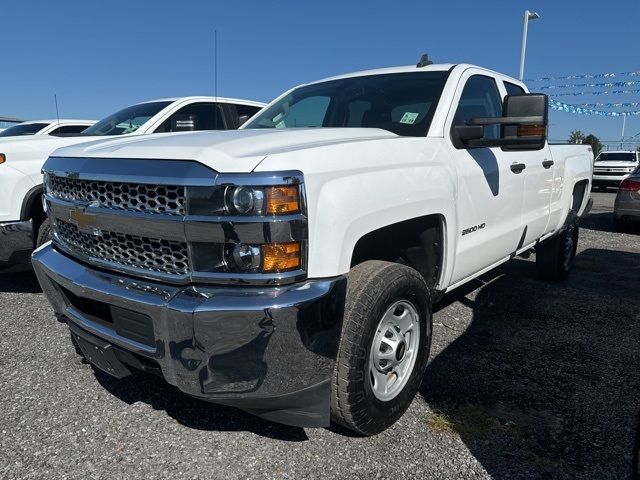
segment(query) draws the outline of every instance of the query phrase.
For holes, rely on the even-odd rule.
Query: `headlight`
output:
[[[5,154],[0,153],[0,164],[5,163],[6,159],[6,158]]]
[[[224,196],[225,202],[224,210],[229,214],[234,215],[282,215],[299,213],[301,205],[300,199],[300,195],[298,186],[289,186],[257,187],[237,186],[239,187],[226,187]]]
[[[291,242],[287,243],[270,243],[259,245],[231,244],[225,246],[224,253],[224,262],[228,270],[249,273],[279,273],[298,269],[302,267],[302,251],[301,242]]]

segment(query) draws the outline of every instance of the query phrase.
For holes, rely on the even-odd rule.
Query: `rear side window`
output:
[[[504,82],[504,84],[506,91],[508,95],[517,95],[524,94],[526,93],[523,88],[519,86],[509,82]]]
[[[28,124],[19,124],[8,128],[0,133],[0,137],[20,136],[35,135],[39,131],[48,126],[50,124],[44,123],[30,123]]]
[[[166,133],[180,131],[225,130],[225,125],[220,106],[213,103],[204,102],[202,103],[194,103],[181,108],[171,116],[156,129],[154,133]]]
[[[62,126],[55,129],[48,134],[50,135],[60,135],[79,134],[85,130],[90,126],[86,125],[70,125],[66,126]]]
[[[453,125],[464,125],[469,120],[473,118],[477,118],[498,117],[502,116],[502,104],[501,97],[494,79],[486,76],[478,75],[474,75],[469,78],[464,86],[454,118]],[[500,125],[488,125],[484,127],[485,138],[490,139],[500,138]]]
[[[243,116],[247,116],[251,117],[261,110],[261,107],[260,107],[245,105],[236,104],[235,106],[237,114],[239,117]]]

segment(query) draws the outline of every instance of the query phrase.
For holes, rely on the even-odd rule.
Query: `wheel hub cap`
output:
[[[373,393],[380,401],[390,401],[401,392],[411,376],[416,360],[420,339],[419,316],[416,307],[407,300],[401,300],[392,304],[382,316],[372,342],[369,363],[370,380]]]

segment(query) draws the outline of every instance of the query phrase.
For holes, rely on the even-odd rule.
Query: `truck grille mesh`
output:
[[[47,181],[48,193],[63,200],[87,202],[103,208],[157,214],[185,216],[185,186],[157,185],[96,181],[77,179],[51,175]]]
[[[107,262],[124,266],[145,269],[164,274],[179,276],[187,275],[190,271],[187,242],[172,241],[111,232],[102,231],[100,236],[81,232],[75,225],[56,218],[56,233],[60,240],[69,247],[92,258]]]

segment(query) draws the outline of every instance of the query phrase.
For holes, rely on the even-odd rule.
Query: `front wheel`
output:
[[[426,368],[431,343],[432,329],[432,314],[429,290],[423,278],[416,270],[403,265],[379,261],[368,261],[354,267],[348,275],[347,294],[341,339],[332,384],[331,412],[333,421],[364,435],[373,435],[386,429],[401,417],[409,406],[419,387]]]
[[[47,217],[40,226],[38,232],[36,243],[36,248],[39,247],[51,239],[51,227],[50,222]]]
[[[563,228],[560,232],[536,246],[536,264],[539,275],[543,279],[552,282],[558,282],[564,280],[568,275],[572,268],[576,253],[579,234],[579,230],[578,217],[575,211],[570,210]]]

